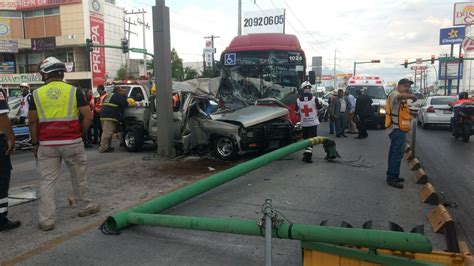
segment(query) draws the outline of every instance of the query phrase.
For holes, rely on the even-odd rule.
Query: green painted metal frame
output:
[[[323,144],[328,157],[333,158],[338,156],[333,140],[322,137],[316,137],[297,142],[282,148],[213,175],[187,186],[129,209],[108,217],[104,224],[108,231],[117,232],[131,225],[136,224],[218,232],[258,236],[263,236],[263,231],[256,221],[251,220],[164,215],[159,213],[243,175],[288,155],[312,145]],[[428,253],[432,251],[431,242],[424,236],[420,234],[374,230],[320,226],[301,224],[290,224],[282,223],[279,228],[272,230],[273,237],[306,241],[321,242],[342,245],[362,246],[374,249],[380,248],[404,251]],[[370,259],[382,259],[388,261],[398,261],[394,258],[371,254]],[[361,256],[358,252],[351,253],[345,249],[346,255],[354,257]],[[328,248],[327,244],[319,248]]]

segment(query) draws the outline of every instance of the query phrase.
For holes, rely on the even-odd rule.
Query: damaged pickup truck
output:
[[[173,84],[173,122],[175,147],[179,153],[186,154],[190,153],[205,154],[210,151],[217,157],[223,160],[231,160],[244,153],[251,151],[259,151],[272,150],[287,145],[295,140],[295,128],[288,119],[288,109],[282,107],[270,106],[250,105],[235,109],[222,109],[218,107],[217,101],[214,97],[215,85],[220,83],[218,79],[199,79],[190,81]],[[145,107],[145,113],[142,120],[132,115],[125,115],[125,143],[128,151],[138,151],[147,139],[156,141],[157,129],[156,119],[157,115],[154,107],[156,103],[152,101],[150,105]]]

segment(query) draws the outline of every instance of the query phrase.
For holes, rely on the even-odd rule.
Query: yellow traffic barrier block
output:
[[[414,180],[417,184],[426,184],[428,181],[428,177],[426,173],[423,168],[419,168],[415,173]]]
[[[415,156],[412,151],[411,151],[407,153],[406,156],[406,160],[409,162],[415,158]]]
[[[438,205],[439,203],[439,198],[437,193],[431,183],[426,183],[424,187],[419,191],[419,195],[421,202],[430,204],[434,205]]]
[[[415,171],[416,171],[421,168],[421,164],[419,160],[415,158],[414,160],[413,158],[413,160],[409,162],[409,169]]]
[[[442,205],[440,204],[432,210],[430,212],[428,215],[428,219],[431,225],[434,232],[438,233],[442,231],[443,227],[451,225],[451,226],[454,225],[454,222],[446,208]]]
[[[406,144],[405,151],[405,153],[409,153],[408,152],[412,151],[411,146],[408,144]]]
[[[465,256],[463,257],[472,256],[472,254],[466,242],[464,241],[459,241],[459,248],[461,255]]]

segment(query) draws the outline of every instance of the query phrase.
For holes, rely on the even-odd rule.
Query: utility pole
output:
[[[130,35],[133,34],[137,35],[137,33],[131,31],[131,25],[138,25],[134,22],[131,22],[131,20],[129,17],[128,20],[124,18],[124,24],[125,22],[124,31],[125,35],[124,38],[126,38],[130,44]],[[129,53],[127,53],[126,56],[127,73],[127,77],[130,73],[130,60]],[[128,24],[128,30],[126,26],[126,25]],[[125,13],[126,16],[127,14],[127,12],[123,12]]]
[[[334,90],[338,89],[336,87],[337,83],[336,70],[336,59],[338,50],[336,49],[335,48],[334,57],[334,77],[333,75],[334,83]]]
[[[149,24],[145,22],[145,14],[146,12],[143,8],[142,10],[127,12],[125,12],[125,15],[137,15],[141,14],[142,16],[142,20],[138,19],[137,20],[138,24],[142,25],[143,32],[142,36],[143,34],[142,40],[143,38],[143,49],[146,49],[146,31],[144,31],[148,28],[150,28]],[[143,54],[144,68],[144,75],[146,78],[147,74],[146,55],[147,54]]]
[[[241,24],[242,17],[241,19],[242,15],[242,1],[240,0],[238,0],[238,35],[239,37],[242,33],[241,25],[242,23]]]
[[[156,106],[158,115],[155,126],[158,126],[157,134],[158,158],[173,158],[175,155],[175,151],[173,137],[173,116],[171,98],[172,98],[171,57],[170,30],[169,8],[165,4],[165,0],[156,0],[156,5],[152,7],[153,29],[154,51],[154,73],[156,88],[158,88],[155,93],[157,102]]]
[[[211,40],[212,49],[216,48],[214,46],[214,39],[219,38],[219,36],[216,36],[212,35],[210,36],[204,37],[204,39],[211,39]],[[214,56],[214,52],[212,52],[212,64],[211,66],[213,71],[215,71],[215,65]]]

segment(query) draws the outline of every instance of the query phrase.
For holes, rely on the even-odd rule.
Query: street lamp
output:
[[[359,64],[375,63],[380,63],[381,61],[377,59],[373,60],[367,61],[358,62],[354,61],[354,65],[353,76],[357,75],[356,74],[356,65]]]

